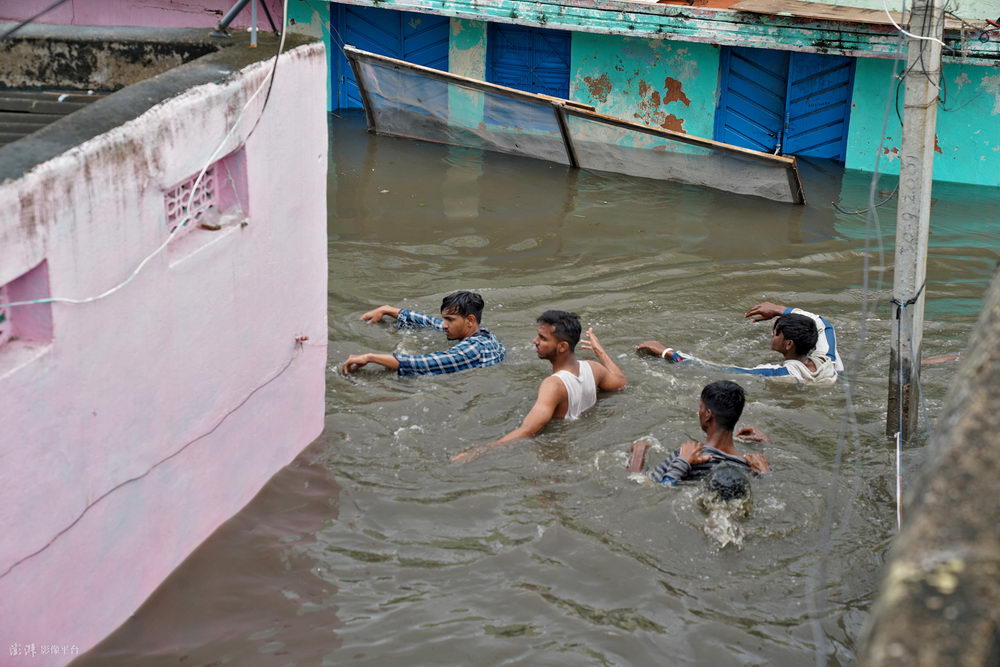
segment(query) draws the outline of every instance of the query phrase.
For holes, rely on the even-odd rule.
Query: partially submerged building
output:
[[[300,23],[307,23],[330,44],[330,108],[339,110],[362,106],[352,71],[340,48],[343,44],[473,78],[593,105],[601,113],[761,151],[840,161],[846,168],[872,171],[881,144],[880,172],[898,175],[902,92],[893,67],[901,74],[907,45],[891,21],[904,24],[906,16],[887,15],[880,0],[854,0],[840,3],[793,0],[575,0],[531,2],[512,0],[459,0],[445,3],[428,0],[295,0],[289,12]],[[996,19],[996,5],[987,0],[970,0],[946,18],[943,78],[934,169],[935,179],[990,186],[1000,186],[1000,138],[995,131],[1000,115],[1000,35],[984,19]]]
[[[12,662],[28,656],[33,664],[62,664],[93,646],[129,616],[180,562],[323,430],[327,296],[325,50],[321,41],[289,35],[273,79],[278,38],[262,34],[259,48],[250,49],[246,35],[219,41],[205,31],[33,26],[0,43],[0,96],[9,102],[0,121],[22,130],[0,149],[0,521],[0,638]]]

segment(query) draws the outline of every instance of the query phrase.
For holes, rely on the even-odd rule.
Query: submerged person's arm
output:
[[[805,316],[812,319],[817,329],[818,337],[816,345],[812,353],[830,358],[834,363],[835,369],[839,372],[844,370],[837,348],[835,331],[831,322],[821,316],[800,308],[789,307],[769,302],[763,302],[752,307],[745,313],[745,317],[757,322],[769,320],[779,316],[793,313]]]
[[[360,319],[371,324],[375,324],[381,321],[383,317],[388,316],[395,318],[397,328],[428,328],[443,329],[443,319],[431,316],[411,310],[387,305],[383,305],[362,314]]]
[[[702,453],[703,443],[690,441],[685,443],[651,471],[649,477],[655,482],[667,485],[672,485],[681,481],[690,475],[692,466],[707,462],[712,458],[710,454]]]
[[[341,367],[342,374],[347,375],[361,368],[370,363],[374,363],[382,366],[390,370],[397,370],[400,364],[392,354],[365,353],[367,354],[350,355]]]
[[[798,381],[783,364],[761,364],[754,367],[742,367],[715,363],[670,348],[657,341],[646,341],[635,348],[641,352],[648,352],[662,358],[670,363],[688,363],[706,367],[721,372],[750,375],[767,378],[778,381],[794,382]]]
[[[553,417],[557,408],[565,393],[565,389],[561,381],[556,376],[549,376],[540,386],[535,403],[519,427],[495,441],[474,446],[452,457],[452,462],[459,463],[468,463],[480,457],[495,448],[519,439],[531,437],[537,434]]]
[[[444,352],[421,354],[411,354],[393,353],[399,376],[446,374],[465,370],[479,366],[480,351],[476,341],[468,338],[461,341]]]

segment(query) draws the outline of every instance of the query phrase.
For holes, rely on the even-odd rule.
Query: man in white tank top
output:
[[[593,351],[598,361],[581,361],[576,359],[574,350],[581,337],[581,325],[577,314],[549,309],[537,319],[537,334],[533,342],[538,357],[550,361],[554,373],[542,382],[534,405],[519,427],[496,441],[468,449],[452,458],[453,462],[466,463],[486,453],[493,448],[518,439],[534,436],[552,419],[575,419],[596,403],[598,389],[609,391],[621,389],[628,384],[624,374],[606,352],[591,329],[586,330],[586,338],[581,344],[581,348]]]

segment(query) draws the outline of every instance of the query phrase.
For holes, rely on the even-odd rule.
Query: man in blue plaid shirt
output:
[[[479,294],[460,290],[442,299],[441,310],[442,318],[433,317],[410,310],[384,305],[363,314],[360,319],[371,324],[379,323],[386,314],[397,319],[397,328],[434,328],[444,331],[448,339],[460,341],[444,352],[411,355],[398,353],[386,354],[369,353],[349,356],[342,366],[342,372],[347,375],[370,363],[378,364],[403,376],[451,373],[467,369],[491,366],[501,362],[505,355],[505,348],[495,336],[480,325],[484,302]]]

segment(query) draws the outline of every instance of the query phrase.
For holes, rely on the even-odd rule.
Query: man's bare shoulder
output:
[[[565,386],[561,379],[555,374],[547,376],[540,384],[539,389],[539,394],[551,392],[555,392],[565,394],[566,392]]]
[[[595,382],[599,384],[602,378],[608,373],[608,369],[598,361],[589,360],[585,362],[590,365]]]

